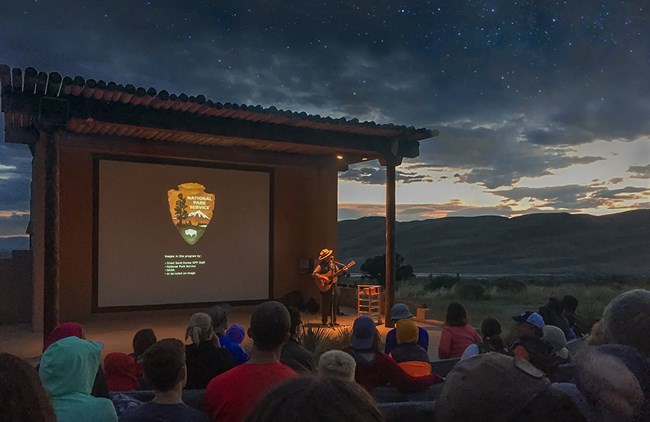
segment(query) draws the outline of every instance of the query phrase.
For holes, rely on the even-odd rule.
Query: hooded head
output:
[[[72,336],[62,339],[51,344],[41,358],[39,374],[46,390],[53,398],[73,393],[90,394],[100,362],[101,347],[98,343]]]
[[[135,390],[139,387],[139,383],[137,379],[137,368],[133,357],[123,353],[117,352],[113,352],[106,355],[104,359],[104,370],[109,391],[128,391]]]
[[[52,344],[57,341],[61,339],[73,336],[80,338],[84,338],[83,329],[81,325],[75,322],[65,322],[57,325],[52,331],[46,338],[44,342],[43,348],[43,352]]]

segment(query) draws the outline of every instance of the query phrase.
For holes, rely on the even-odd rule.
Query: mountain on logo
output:
[[[179,190],[171,189],[167,192],[170,215],[172,222],[185,242],[190,245],[194,245],[203,235],[214,217],[215,195],[205,191],[205,187],[199,183],[190,182],[177,185]]]
[[[210,220],[210,217],[209,217],[200,210],[196,210],[198,211],[191,212],[187,215],[190,217],[197,217],[205,219]]]

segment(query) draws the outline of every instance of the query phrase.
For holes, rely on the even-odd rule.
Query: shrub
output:
[[[484,287],[477,283],[473,282],[462,282],[455,284],[454,289],[455,294],[458,298],[466,300],[480,300],[487,299]]]
[[[429,280],[424,286],[424,291],[432,291],[439,290],[442,288],[446,288],[448,289],[453,287],[459,280],[458,276],[445,275],[441,275],[434,277],[430,275]]]
[[[504,293],[511,293],[515,294],[527,291],[527,285],[523,282],[519,280],[515,279],[511,277],[501,277],[494,280],[490,283],[490,286],[496,289],[497,292]]]

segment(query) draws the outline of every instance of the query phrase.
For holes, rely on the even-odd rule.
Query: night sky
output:
[[[0,9],[0,63],[45,71],[194,95],[203,94],[214,101],[269,106],[323,115],[439,129],[440,136],[421,142],[421,157],[407,160],[398,169],[398,220],[407,220],[459,215],[518,215],[533,212],[563,211],[602,214],[650,207],[650,4],[646,1],[511,1],[218,1],[51,1],[3,0]],[[24,145],[5,144],[3,133],[0,137],[0,236],[24,234],[29,210],[30,153]],[[376,162],[353,166],[339,177],[340,219],[383,214],[385,173]]]

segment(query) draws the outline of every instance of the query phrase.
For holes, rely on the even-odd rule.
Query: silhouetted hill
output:
[[[492,216],[470,217],[455,217],[398,223],[396,227],[396,251],[405,257],[405,263],[412,265],[415,272],[432,273],[484,273],[505,274],[528,273],[571,273],[575,272],[629,274],[650,274],[650,210],[638,210],[605,216],[597,216],[562,213],[532,214],[514,218]],[[346,262],[354,258],[358,264],[353,271],[358,272],[361,264],[369,257],[383,254],[385,241],[385,219],[381,217],[369,217],[356,220],[339,221],[339,260]]]

